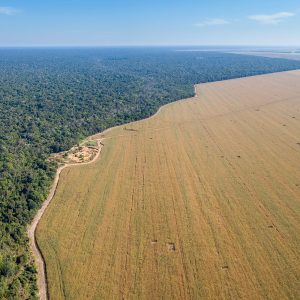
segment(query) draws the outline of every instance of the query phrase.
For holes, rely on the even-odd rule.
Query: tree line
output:
[[[150,116],[162,105],[176,100],[193,96],[193,85],[199,83],[294,69],[300,68],[300,62],[288,60],[229,54],[217,52],[191,52],[177,51],[171,48],[132,48],[128,49],[124,48],[93,48],[89,49],[0,49],[0,299],[37,299],[36,270],[29,250],[26,227],[31,221],[36,212],[46,198],[57,167],[54,162],[47,160],[50,154],[68,149],[85,137],[110,127]]]

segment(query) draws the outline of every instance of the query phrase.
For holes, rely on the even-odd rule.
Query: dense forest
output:
[[[242,55],[226,54],[219,52],[176,51],[171,48],[112,48],[71,49],[0,49],[0,299],[36,299],[36,271],[29,251],[26,233],[26,227],[46,197],[56,170],[56,164],[47,160],[51,153],[58,152],[69,148],[85,137],[115,125],[147,117],[152,114],[163,104],[193,95],[193,84],[198,83],[294,69],[300,68],[300,62]]]

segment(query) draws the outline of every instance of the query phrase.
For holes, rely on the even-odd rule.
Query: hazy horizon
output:
[[[230,46],[277,47],[277,46],[300,47],[300,5],[298,0],[289,0],[282,2],[271,0],[266,3],[256,0],[238,3],[233,0],[217,0],[213,2],[204,3],[194,0],[188,0],[184,2],[177,0],[154,1],[122,0],[103,1],[89,0],[84,1],[76,0],[54,0],[50,2],[31,0],[26,1],[16,0],[5,0],[0,2],[0,47],[133,47],[137,46],[144,47],[166,46],[177,47],[182,46],[205,47]]]
[[[73,45],[14,45],[16,46],[10,45],[0,45],[0,49],[4,49],[11,48],[9,49],[32,48],[189,48],[187,47],[193,48],[190,50],[198,50],[196,48],[207,50],[207,48],[218,49],[236,48],[249,49],[271,50],[274,49],[290,50],[292,49],[299,48],[300,44],[290,45],[283,45],[285,46],[277,45],[187,45],[189,44],[183,45],[143,45],[144,44],[138,45],[112,45],[78,45]],[[183,49],[187,51],[190,49]]]

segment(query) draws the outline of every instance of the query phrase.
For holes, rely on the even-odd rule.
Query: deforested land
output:
[[[94,139],[102,138],[103,147],[99,159],[92,164],[66,168],[62,171],[56,194],[42,218],[37,231],[37,240],[46,261],[49,293],[51,299],[264,299],[299,299],[300,257],[299,253],[300,203],[300,71],[292,71],[196,85],[196,97],[169,104],[163,107],[151,118],[121,126],[95,136]]]
[[[76,148],[87,137],[111,127],[149,117],[163,105],[184,98],[192,97],[194,93],[193,84],[268,73],[300,69],[300,61],[229,54],[209,51],[195,52],[179,52],[177,47],[154,48],[140,47],[118,48],[114,47],[92,48],[53,48],[0,48],[0,299],[37,299],[37,272],[34,257],[30,250],[27,232],[27,228],[47,198],[59,166],[53,157],[65,159],[66,151]],[[89,153],[70,153],[69,161],[81,161],[81,154],[87,159],[89,155],[93,156],[93,150],[89,149]]]

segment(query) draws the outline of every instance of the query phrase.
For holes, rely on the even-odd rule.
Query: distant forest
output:
[[[47,160],[50,154],[68,149],[85,137],[112,126],[136,120],[150,116],[162,105],[176,100],[193,96],[193,85],[199,83],[295,69],[300,69],[300,61],[296,61],[212,52],[191,52],[177,51],[171,48],[93,48],[89,49],[0,49],[0,299],[37,299],[36,270],[29,250],[26,227],[46,197],[57,167],[54,163]]]

